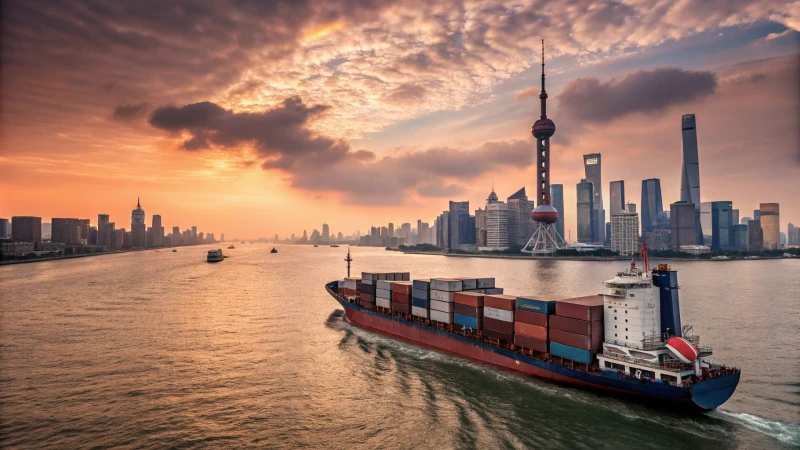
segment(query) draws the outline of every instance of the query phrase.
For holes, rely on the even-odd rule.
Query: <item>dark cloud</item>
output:
[[[120,105],[115,108],[112,114],[112,119],[119,121],[128,121],[136,119],[145,115],[149,107],[147,103]]]
[[[264,160],[261,165],[266,169],[290,169],[301,161],[320,165],[333,164],[348,155],[350,148],[346,142],[316,135],[308,127],[308,123],[330,108],[325,105],[306,106],[299,97],[290,97],[273,109],[255,113],[245,112],[237,113],[210,102],[200,102],[179,107],[166,106],[156,109],[148,120],[153,127],[172,133],[186,132],[193,136],[182,144],[186,150],[204,150],[212,146],[231,149],[237,149],[250,144]],[[351,155],[355,160],[370,159],[370,152],[360,151]]]
[[[591,76],[570,81],[557,96],[560,108],[559,113],[571,117],[573,120],[598,123],[606,123],[623,116],[634,113],[655,113],[674,105],[684,104],[701,98],[714,92],[717,86],[716,76],[713,72],[695,71],[687,71],[676,68],[660,68],[650,71],[638,71],[620,78],[603,81]]]

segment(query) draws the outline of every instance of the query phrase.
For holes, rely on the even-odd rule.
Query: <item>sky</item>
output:
[[[102,212],[122,227],[127,225],[138,196],[148,218],[159,213],[167,230],[177,226],[241,238],[309,233],[327,222],[333,232],[367,231],[372,224],[431,222],[453,200],[469,200],[471,209],[482,207],[493,185],[501,200],[525,185],[531,198],[535,197],[534,147],[530,126],[538,117],[542,38],[546,44],[548,114],[558,128],[551,141],[551,181],[564,185],[566,234],[576,240],[576,185],[583,176],[582,154],[601,153],[603,194],[608,211],[609,181],[625,180],[627,200],[640,205],[641,179],[660,178],[665,208],[680,197],[681,115],[696,113],[702,201],[730,200],[745,218],[762,202],[780,202],[782,231],[789,222],[800,223],[800,1],[707,0],[543,1],[422,1],[346,0],[84,1],[2,1],[0,50],[0,217],[23,215],[90,218],[93,226]]]

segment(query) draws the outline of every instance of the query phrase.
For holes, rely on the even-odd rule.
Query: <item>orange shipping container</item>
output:
[[[516,303],[516,297],[511,295],[499,294],[492,295],[485,295],[484,300],[484,306],[508,311],[514,311]]]
[[[392,292],[395,293],[404,294],[410,297],[412,290],[413,285],[411,281],[395,281],[392,285]]]
[[[409,298],[410,298],[408,295],[399,293],[393,292],[392,297],[392,303],[408,304],[410,303]]]
[[[547,340],[548,332],[547,328],[542,327],[521,322],[515,322],[514,327],[515,333],[543,340]]]
[[[484,303],[484,295],[479,293],[471,292],[456,292],[454,295],[454,303],[461,304],[473,307],[483,307]]]

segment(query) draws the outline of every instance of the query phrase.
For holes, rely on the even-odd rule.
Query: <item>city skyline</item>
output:
[[[165,224],[194,223],[242,237],[295,233],[325,217],[332,230],[357,230],[367,223],[384,223],[399,217],[433,219],[447,199],[455,197],[481,205],[493,177],[498,192],[511,192],[525,185],[533,193],[535,141],[528,132],[531,118],[538,116],[539,35],[506,27],[487,12],[484,25],[518,44],[508,51],[514,64],[490,59],[506,45],[492,40],[485,54],[478,46],[453,47],[437,21],[409,29],[408,37],[421,46],[398,45],[383,55],[386,66],[344,44],[378,21],[409,27],[398,11],[378,9],[370,19],[341,11],[347,26],[327,27],[325,18],[312,11],[298,24],[297,35],[286,36],[284,51],[269,57],[284,72],[252,71],[264,66],[260,47],[242,48],[243,59],[224,73],[177,57],[197,50],[201,43],[171,41],[167,22],[145,25],[136,19],[146,12],[134,9],[126,17],[95,15],[92,22],[107,35],[88,38],[63,24],[76,19],[77,9],[50,4],[48,14],[64,18],[62,28],[51,26],[31,40],[28,33],[46,14],[33,8],[9,9],[5,46],[26,46],[26,52],[9,53],[4,65],[1,171],[0,188],[15,195],[0,197],[0,216],[94,217],[98,211],[125,218],[131,208],[119,199],[141,195],[153,211],[165,212]],[[651,30],[653,34],[579,33],[582,16],[542,29],[551,50],[550,112],[560,131],[552,155],[551,183],[564,185],[565,234],[576,236],[575,185],[583,171],[580,155],[602,153],[605,180],[628,180],[626,198],[639,199],[638,179],[660,178],[665,204],[680,199],[682,138],[674,129],[683,114],[695,114],[703,129],[697,135],[700,154],[701,201],[730,200],[748,210],[763,202],[780,203],[783,217],[800,218],[800,205],[792,198],[797,186],[797,116],[798,34],[788,18],[779,19],[756,7],[747,18],[723,11],[679,26],[677,31]],[[132,44],[120,35],[125,28],[177,60],[167,72],[160,53],[148,59],[149,74],[130,69]],[[202,113],[227,118],[251,134],[222,136],[219,122],[197,135],[175,125]],[[78,48],[83,71],[71,70],[46,44],[57,34],[64,46]],[[377,78],[393,71],[401,77],[372,87],[375,95],[364,95],[368,86],[354,68],[377,63]],[[244,126],[249,119],[268,131],[280,117],[293,117],[290,136],[266,137]],[[443,46],[461,59],[448,68],[434,50]],[[495,61],[494,75],[464,62],[484,58]],[[120,37],[110,57],[98,43],[110,36]],[[49,83],[47,78],[61,69],[67,75],[60,80],[80,89]],[[214,17],[247,17],[233,11],[214,11]],[[231,33],[217,28],[221,43],[230,43]],[[296,144],[309,154],[293,154],[285,149]],[[643,24],[632,16],[627,23],[642,32]],[[739,179],[763,180],[745,189]],[[443,83],[445,73],[452,73],[460,82]],[[382,48],[383,35],[365,48]],[[324,83],[344,83],[337,92]],[[466,83],[472,73],[480,83]],[[610,211],[606,194],[603,209]]]

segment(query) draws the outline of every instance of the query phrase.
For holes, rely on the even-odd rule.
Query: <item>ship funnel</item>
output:
[[[679,288],[677,280],[677,271],[671,269],[669,265],[663,264],[659,264],[657,268],[653,269],[652,276],[654,286],[659,287],[661,316],[661,334],[669,332],[673,336],[681,337],[682,333],[679,298]]]

